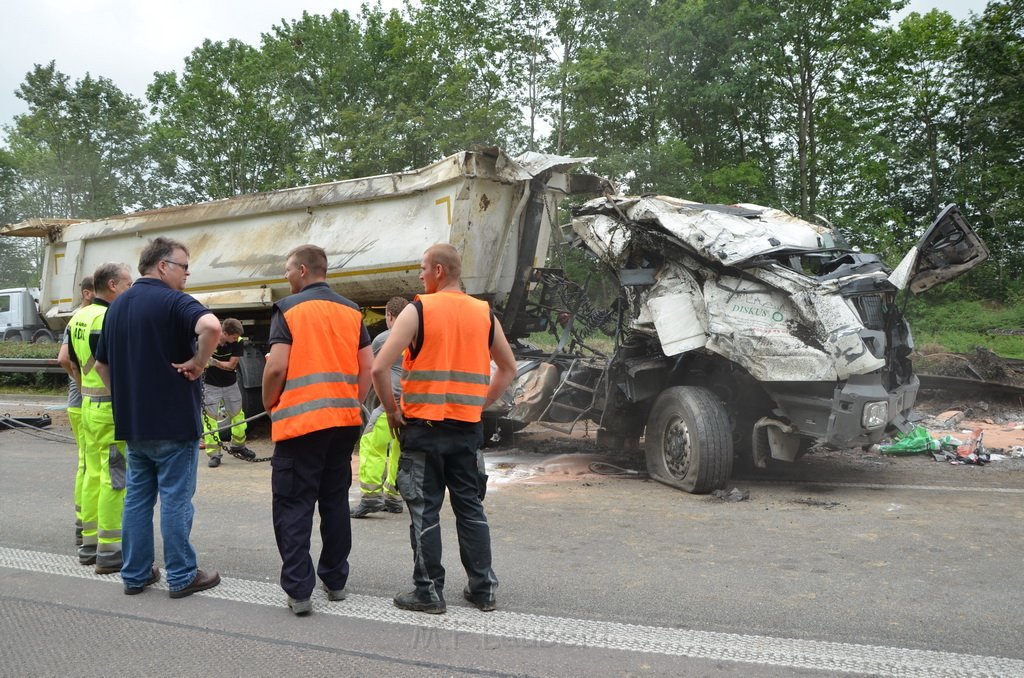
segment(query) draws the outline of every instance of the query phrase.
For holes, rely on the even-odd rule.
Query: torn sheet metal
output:
[[[758,282],[734,277],[723,276],[706,282],[703,292],[708,315],[708,349],[733,360],[760,381],[777,381],[836,380],[837,374],[835,362],[824,348],[814,329],[807,328],[798,321],[799,316],[791,297],[780,291]]]
[[[935,286],[949,281],[968,271],[988,259],[990,252],[961,213],[956,205],[948,205],[940,213],[916,244],[895,269],[889,279],[900,290],[908,286],[915,295]]]
[[[716,207],[662,196],[642,198],[629,208],[630,217],[638,221],[655,221],[701,257],[730,266],[737,266],[755,257],[787,249],[816,249],[836,246],[829,229],[800,220],[778,210],[754,205],[737,205],[735,211],[725,211]]]
[[[646,299],[641,315],[634,327],[654,326],[666,356],[672,356],[705,346],[707,342],[707,313],[699,284],[686,269],[670,263],[664,267]]]
[[[564,174],[573,168],[594,161],[596,157],[581,157],[577,158],[530,152],[526,152],[515,157],[514,161],[518,170],[513,173],[515,177],[514,181],[519,181],[537,176],[547,171],[552,171]],[[505,169],[506,165],[499,163],[495,163],[499,165],[498,170],[499,174]]]
[[[778,210],[750,204],[728,206],[700,204],[664,196],[636,198],[605,197],[588,202],[577,210],[572,229],[584,244],[612,269],[632,272],[625,291],[634,312],[631,328],[657,336],[666,357],[702,349],[716,353],[743,367],[759,382],[834,381],[883,370],[898,343],[901,353],[911,342],[909,328],[895,308],[895,291],[886,266],[878,257],[841,247],[830,229],[798,219]],[[913,257],[938,269],[937,261],[950,260],[960,267],[973,256],[961,243],[973,244],[976,238],[956,236],[962,220],[946,218],[931,240],[939,244],[939,254]],[[650,269],[655,284],[639,285],[633,271]]]

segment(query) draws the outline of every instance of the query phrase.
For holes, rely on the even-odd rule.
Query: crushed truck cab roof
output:
[[[775,209],[750,204],[708,205],[664,196],[630,197],[611,196],[589,201],[575,211],[571,229],[583,244],[616,272],[631,304],[633,330],[656,336],[666,357],[702,349],[725,356],[762,382],[833,381],[884,369],[893,350],[908,354],[913,342],[895,305],[895,294],[907,281],[947,281],[985,260],[989,253],[954,205],[944,210],[930,230],[914,250],[902,278],[896,279],[878,256],[853,251],[831,228],[811,223]],[[917,282],[913,290],[927,289],[924,282]]]

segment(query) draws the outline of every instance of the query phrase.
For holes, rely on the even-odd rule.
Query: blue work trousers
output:
[[[345,588],[349,573],[348,557],[351,550],[351,528],[348,495],[352,480],[351,456],[360,434],[360,426],[330,428],[276,442],[271,462],[272,469],[273,517],[274,532],[282,562],[280,585],[287,595],[297,600],[309,599],[318,577],[331,591]],[[322,550],[315,572],[310,554],[310,544],[314,509],[319,507]]]

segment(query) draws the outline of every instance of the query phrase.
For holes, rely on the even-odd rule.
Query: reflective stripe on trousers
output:
[[[125,494],[127,467],[124,441],[115,441],[112,405],[108,401],[97,402],[89,396],[83,396],[82,416],[86,443],[86,468],[82,494],[83,544],[98,544],[104,552],[120,550],[123,506]]]
[[[399,495],[396,485],[396,479],[400,454],[400,446],[398,441],[391,438],[386,416],[377,416],[369,430],[359,440],[359,478],[362,497],[381,497],[383,492],[396,499]]]

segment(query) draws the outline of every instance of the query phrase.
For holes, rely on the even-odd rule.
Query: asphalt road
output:
[[[536,676],[761,675],[1024,675],[1024,625],[1019,596],[1024,587],[1021,528],[1024,523],[1024,460],[1009,460],[982,467],[950,466],[919,457],[888,459],[865,453],[813,455],[800,463],[734,481],[750,498],[740,503],[686,494],[637,477],[608,477],[586,472],[593,438],[570,440],[531,429],[509,445],[487,453],[492,479],[486,503],[494,542],[495,568],[501,582],[498,612],[483,614],[460,599],[464,582],[450,513],[443,514],[449,612],[441,617],[401,611],[391,606],[390,596],[410,586],[411,562],[406,515],[377,514],[354,522],[349,599],[331,604],[319,593],[309,618],[293,618],[276,583],[279,564],[271,526],[269,464],[247,464],[228,456],[220,468],[200,467],[193,538],[201,568],[220,570],[225,582],[215,590],[170,601],[163,583],[136,597],[123,596],[118,575],[97,576],[74,557],[72,484],[76,457],[70,444],[0,429],[0,676],[106,675],[229,676],[300,672],[306,675],[532,675]],[[44,400],[27,408],[0,401],[0,413],[35,414],[56,402]],[[55,433],[67,432],[61,412],[51,409]],[[252,445],[262,457],[272,449],[265,437]]]

